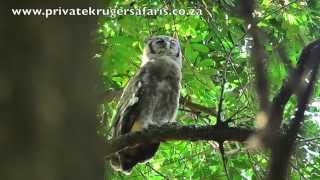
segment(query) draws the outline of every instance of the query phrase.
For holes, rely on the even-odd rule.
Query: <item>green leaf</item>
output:
[[[196,43],[198,44],[191,44],[191,45],[193,49],[203,53],[208,53],[209,52],[209,48],[206,46],[202,44]]]

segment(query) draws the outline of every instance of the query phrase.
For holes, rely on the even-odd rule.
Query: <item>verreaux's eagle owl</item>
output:
[[[179,102],[179,101],[182,61],[182,56],[180,46],[178,40],[174,38],[166,36],[155,36],[146,40],[144,50],[141,67],[134,77],[129,81],[120,99],[117,109],[116,115],[114,116],[113,137],[119,136],[130,132],[139,131],[147,128],[151,125],[161,125],[166,123],[175,121],[175,118]],[[111,159],[111,164],[114,169],[129,173],[137,163],[145,162],[154,156],[159,147],[160,143],[158,142],[152,143],[140,144],[134,147],[128,148],[113,155]]]

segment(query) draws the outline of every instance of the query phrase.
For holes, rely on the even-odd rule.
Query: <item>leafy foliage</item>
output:
[[[109,7],[122,8],[155,8],[198,9],[202,10],[202,16],[130,16],[100,17],[97,40],[102,47],[96,56],[101,74],[101,83],[104,90],[123,88],[139,67],[143,46],[144,39],[150,36],[162,34],[169,35],[177,34],[181,43],[184,56],[183,68],[182,95],[192,101],[205,107],[216,108],[218,103],[221,89],[222,78],[226,78],[224,102],[224,119],[232,118],[232,126],[239,126],[254,127],[257,106],[254,85],[254,76],[249,60],[250,49],[252,45],[252,39],[247,33],[247,28],[237,13],[237,0],[197,1],[178,1],[170,2],[158,0],[154,1],[112,0]],[[268,74],[272,96],[276,94],[283,80],[294,66],[303,47],[309,42],[320,37],[320,2],[315,0],[283,1],[259,0],[258,7],[254,14],[265,34],[265,45],[268,55]],[[226,179],[217,145],[215,142],[174,142],[170,143],[163,143],[155,157],[148,164],[136,166],[129,179]],[[319,139],[320,121],[320,90],[318,86],[303,129],[298,141],[297,150],[291,164],[291,179],[316,179],[320,177]],[[268,152],[254,151],[249,151],[246,146],[235,142],[226,142],[225,146],[228,161],[227,165],[232,179],[260,179],[265,175],[269,156]],[[192,112],[182,104],[178,113],[177,120],[184,124],[194,124],[203,125],[216,123],[215,117],[202,112]],[[116,101],[103,103],[100,108],[99,115],[101,119],[101,125],[98,131],[103,136],[109,139],[112,115],[115,113]],[[127,179],[124,175],[111,171],[106,163],[107,179]],[[285,119],[289,120],[294,110],[296,100],[292,98],[286,108]],[[285,62],[277,50],[280,46],[288,55],[289,61]]]

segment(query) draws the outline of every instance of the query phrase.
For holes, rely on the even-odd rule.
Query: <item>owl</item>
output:
[[[167,36],[155,36],[146,40],[140,68],[134,77],[130,80],[125,88],[118,104],[117,111],[114,117],[113,132],[113,137],[115,137],[132,132],[141,131],[152,126],[160,126],[166,123],[174,122],[179,102],[181,76],[182,60],[182,56],[180,46],[178,40]],[[138,163],[142,163],[151,159],[159,148],[160,142],[140,144],[133,147],[127,148],[115,154],[111,158],[111,166],[116,170],[121,171],[127,174],[131,172],[132,168]]]

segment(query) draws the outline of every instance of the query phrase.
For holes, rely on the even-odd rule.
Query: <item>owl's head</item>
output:
[[[152,59],[159,59],[159,57],[163,57],[166,56],[173,60],[179,65],[181,66],[182,56],[180,45],[178,40],[172,37],[161,35],[159,36],[154,36],[145,40],[145,46],[144,51],[143,64]]]

